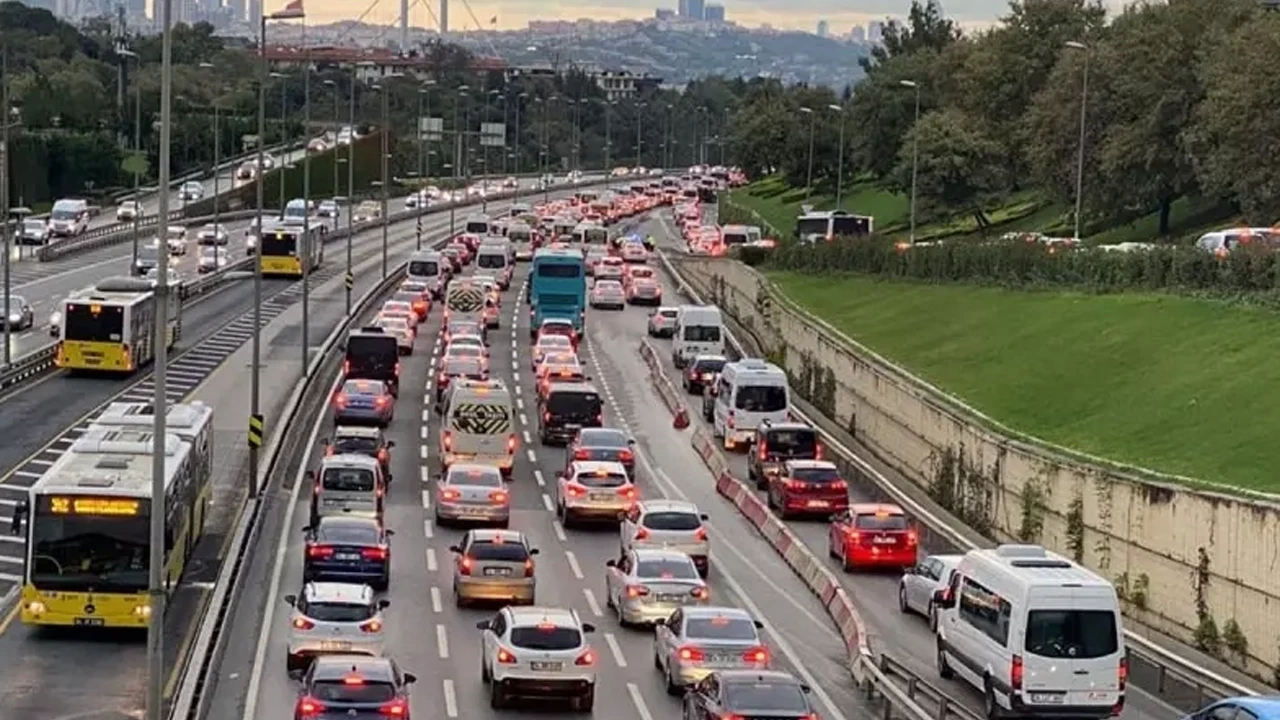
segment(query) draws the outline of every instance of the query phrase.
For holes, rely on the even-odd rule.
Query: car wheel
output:
[[[935,658],[936,668],[940,677],[945,680],[949,680],[953,678],[953,672],[946,659],[944,651],[940,640],[936,645]]]
[[[910,614],[910,608],[907,601],[905,585],[903,583],[899,583],[897,594],[898,604],[901,613],[906,614]]]
[[[932,633],[936,633],[937,629],[937,620],[936,607],[931,599],[927,608],[927,616],[929,629]]]
[[[593,684],[580,696],[574,699],[574,710],[579,713],[588,714],[593,711],[594,701],[594,692],[595,688]]]
[[[498,682],[490,682],[490,707],[493,709],[503,709],[506,704],[506,699],[505,694],[502,690]]]

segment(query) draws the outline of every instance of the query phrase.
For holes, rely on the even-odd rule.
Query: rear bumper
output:
[[[847,496],[840,498],[814,498],[803,496],[793,496],[783,495],[781,506],[787,513],[803,515],[810,514],[824,516],[847,511],[849,507],[849,501]],[[825,501],[825,505],[816,506],[810,505],[810,501]]]
[[[1010,703],[1013,714],[1025,717],[1041,717],[1064,718],[1072,720],[1097,720],[1117,716],[1123,711],[1125,702],[1123,694],[1115,705],[1066,705],[1026,704],[1018,694],[1010,695]]]
[[[883,550],[879,548],[851,547],[846,549],[845,555],[851,565],[862,567],[888,568],[905,567],[914,566],[918,561],[916,549],[906,550]]]
[[[586,693],[594,687],[594,681],[583,678],[573,679],[527,678],[505,677],[499,680],[495,680],[506,694],[516,697],[551,697],[555,698],[576,697]]]
[[[508,521],[510,517],[510,510],[508,506],[457,505],[437,503],[435,513],[437,520],[485,522],[501,522]]]
[[[491,578],[460,576],[455,580],[455,593],[461,599],[476,601],[491,601],[534,602],[536,591],[536,585],[533,578],[517,578],[499,577]]]

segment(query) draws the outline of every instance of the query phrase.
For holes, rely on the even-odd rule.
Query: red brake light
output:
[[[343,678],[343,684],[353,686],[362,686],[366,683],[363,677],[356,675],[349,675]]]
[[[588,450],[582,449],[577,449],[574,453],[573,459],[579,461],[585,461],[590,460],[590,454]]]
[[[1024,667],[1021,655],[1012,655],[1010,671],[1010,685],[1014,691],[1018,691],[1022,689],[1023,685],[1023,681]]]
[[[360,630],[365,633],[376,633],[381,631],[383,626],[381,622],[377,620],[369,620],[359,625]]]
[[[305,618],[300,617],[293,619],[292,625],[294,628],[302,630],[309,630],[315,628],[315,623]]]
[[[709,598],[709,591],[705,588],[701,587],[697,587],[692,589],[690,593],[692,597],[699,599],[705,599]]]
[[[368,560],[383,561],[387,560],[389,553],[388,549],[384,547],[376,547],[374,548],[366,548],[362,550],[362,555],[363,559]]]
[[[650,533],[648,529],[643,527],[638,528],[634,537],[634,540],[644,540],[650,538]]]
[[[334,548],[328,546],[318,545],[307,545],[307,554],[308,558],[326,558],[331,557],[334,553]]]
[[[325,451],[325,455],[328,456],[335,454],[336,450],[332,445],[327,446]]]
[[[742,657],[745,662],[759,664],[766,664],[769,660],[769,653],[766,647],[755,647],[744,652]]]
[[[516,450],[517,446],[517,439],[515,434],[510,434],[507,443],[507,454],[514,454]]]
[[[706,527],[699,527],[695,532],[695,539],[700,542],[706,542],[708,539],[708,533]]]
[[[379,709],[381,715],[391,717],[408,717],[408,709],[407,702],[403,699],[399,699],[385,704]]]
[[[304,697],[299,700],[297,706],[297,714],[301,717],[307,717],[323,713],[325,709],[323,705],[309,697]]]
[[[496,659],[499,663],[508,664],[515,664],[517,661],[514,655],[504,649],[499,648]]]
[[[388,450],[384,448],[378,450],[377,455],[378,459],[384,463],[388,460],[389,456]],[[332,450],[332,448],[329,449]]]
[[[591,649],[586,650],[575,659],[575,665],[580,666],[589,666],[594,665],[596,659],[595,654]]]
[[[343,393],[338,393],[334,398],[335,405],[340,408],[346,406],[347,402],[347,396]]]
[[[681,661],[690,662],[702,662],[705,658],[703,651],[695,647],[682,647],[679,651],[679,657]]]
[[[506,504],[509,500],[509,495],[504,491],[499,490],[497,491],[493,491],[489,493],[489,500],[494,504]]]
[[[830,487],[834,490],[847,490],[848,484],[843,480],[837,480],[830,484]]]
[[[524,573],[525,577],[534,577],[535,564],[532,559],[526,559],[524,563]]]
[[[387,396],[378,396],[375,401],[376,407],[380,408],[384,408],[389,404],[390,400]]]
[[[1122,691],[1126,690],[1129,671],[1127,657],[1123,657],[1119,659],[1118,674],[1118,689]]]
[[[627,449],[622,449],[619,453],[619,460],[622,462],[631,462],[634,460],[634,456],[631,450]]]
[[[459,570],[462,575],[470,575],[474,565],[473,559],[464,555],[459,562]]]
[[[637,496],[636,490],[630,486],[629,486],[618,489],[618,494],[629,500],[635,500]]]
[[[461,494],[457,489],[447,488],[441,491],[441,498],[445,500],[456,500],[461,498]]]
[[[649,595],[650,591],[647,587],[635,585],[630,585],[626,587],[626,594],[628,598],[632,598],[641,597]]]
[[[575,483],[566,484],[566,490],[570,496],[577,497],[581,497],[586,495],[586,488]]]
[[[726,417],[726,424],[729,429],[735,429],[736,424],[735,415],[735,410],[730,410]]]
[[[823,446],[820,444],[815,444],[815,460],[822,460],[824,453]]]
[[[452,431],[447,430],[443,433],[442,440],[443,444],[446,452],[452,451]]]
[[[907,545],[914,546],[918,545],[918,535],[917,531],[913,530],[909,530],[907,534]]]

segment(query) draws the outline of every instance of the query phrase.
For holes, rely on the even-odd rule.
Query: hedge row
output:
[[[1208,291],[1231,295],[1280,290],[1280,254],[1263,249],[1240,249],[1221,259],[1194,247],[1163,247],[1127,252],[1092,249],[1051,249],[1046,245],[1017,240],[976,243],[956,242],[906,248],[887,240],[842,238],[829,243],[813,244],[788,243],[775,250],[766,262],[772,268],[813,274],[854,273],[937,282],[973,282],[1018,287],[1067,286],[1105,292],[1132,290]],[[759,264],[765,257],[739,255],[744,262]]]

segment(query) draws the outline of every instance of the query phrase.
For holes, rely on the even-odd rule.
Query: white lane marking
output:
[[[545,487],[545,480],[543,474],[540,470],[534,469],[534,476],[535,480],[539,487]]]
[[[452,679],[443,679],[443,690],[447,717],[452,718],[458,717],[458,707],[456,693],[454,683]]]
[[[597,617],[603,617],[603,612],[593,592],[590,588],[583,588],[583,593],[589,608],[593,615]]]
[[[548,512],[554,512],[554,506],[550,498],[547,494],[543,493],[541,496],[543,504],[545,508]]]
[[[604,636],[606,643],[609,647],[614,657],[616,664],[621,668],[627,668],[627,662],[614,633],[605,633]]]
[[[431,491],[427,490],[422,490],[422,502],[424,509],[429,510],[431,506]]]
[[[537,458],[535,452],[531,449],[527,449],[526,452],[528,460],[532,463],[537,463]]]
[[[632,701],[636,708],[637,712],[642,720],[653,720],[653,716],[650,712],[637,684],[633,682],[627,682],[627,689]]]
[[[567,549],[565,552],[566,559],[576,579],[581,580],[585,578],[575,553]]]
[[[523,430],[522,433],[523,439],[526,444],[531,443],[532,439],[530,434],[528,430]]]
[[[442,624],[436,624],[436,634],[439,656],[442,659],[449,659],[449,644],[446,627]]]
[[[526,414],[522,413],[521,414],[521,422],[523,425],[528,426],[529,424],[528,416]]]
[[[515,392],[517,396],[518,399],[522,392],[522,390],[521,386],[517,384],[515,387]]]
[[[523,413],[524,408],[524,404],[522,398],[517,398],[516,402],[518,410]],[[527,420],[521,420],[526,424],[527,424]]]
[[[428,423],[430,415],[429,409],[424,408],[422,412],[421,417],[423,423]],[[430,404],[425,402],[424,402],[424,404]]]
[[[429,436],[429,427],[425,424],[420,427],[420,438],[423,440],[427,440]]]
[[[428,458],[428,446],[424,444],[420,446],[420,458],[424,460]]]
[[[559,541],[563,542],[567,542],[567,537],[562,524],[558,520],[553,522],[553,531]]]
[[[434,548],[427,548],[426,553],[426,560],[427,570],[430,572],[436,572],[438,569],[438,565],[436,553]]]
[[[424,520],[424,534],[427,539],[431,539],[434,535],[433,536],[434,530],[433,525],[431,520]]]
[[[429,467],[424,465],[420,467],[420,471],[421,481],[425,484],[430,482],[430,471]]]
[[[438,587],[434,586],[430,588],[430,598],[432,611],[436,613],[441,613],[443,610],[443,606],[441,592]]]

